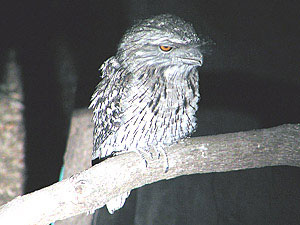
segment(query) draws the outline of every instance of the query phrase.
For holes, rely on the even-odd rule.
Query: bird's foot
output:
[[[165,166],[164,164],[165,173],[168,172],[169,168],[169,164],[168,159],[166,152],[163,147],[159,146],[154,148],[157,156],[157,159],[160,159],[161,157],[161,155],[163,155],[165,159],[164,162]],[[148,166],[148,162],[146,158],[150,158],[153,159],[153,153],[149,151],[142,150],[138,150],[137,152],[141,157],[145,163],[145,168],[149,167]]]
[[[145,155],[148,155],[152,160],[153,156],[152,153],[148,151],[138,151],[138,153],[141,157],[142,159],[145,163],[145,168],[149,167],[148,166],[148,163],[146,159]]]
[[[169,169],[169,165],[168,158],[167,154],[165,150],[162,146],[159,146],[154,148],[157,154],[157,159],[160,159],[162,153],[164,156],[165,160],[164,164],[165,163],[164,169],[165,167],[165,173],[167,173]]]

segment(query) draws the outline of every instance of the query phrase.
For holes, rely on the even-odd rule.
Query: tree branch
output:
[[[26,225],[39,224],[46,224],[82,213],[94,210],[102,206],[110,199],[117,196],[121,193],[161,180],[174,178],[179,176],[200,173],[222,172],[252,168],[281,165],[300,166],[300,124],[295,125],[284,125],[274,128],[204,137],[185,139],[176,144],[166,148],[169,160],[170,170],[164,174],[164,158],[148,160],[148,168],[145,168],[144,162],[139,155],[132,153],[123,154],[109,159],[91,168],[55,184],[40,190],[15,199],[0,208],[0,224],[22,224]]]

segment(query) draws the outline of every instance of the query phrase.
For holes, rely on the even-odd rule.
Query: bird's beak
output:
[[[202,66],[203,62],[203,56],[198,48],[195,47],[191,47],[187,49],[183,57],[180,57],[184,63],[195,66]]]

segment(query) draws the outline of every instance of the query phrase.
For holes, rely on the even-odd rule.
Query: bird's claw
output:
[[[169,169],[169,165],[168,164],[165,168],[165,173],[167,173]]]

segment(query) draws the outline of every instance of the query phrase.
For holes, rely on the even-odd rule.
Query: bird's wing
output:
[[[101,152],[101,145],[112,133],[117,131],[120,126],[120,118],[122,113],[121,111],[120,102],[122,95],[124,91],[124,75],[122,70],[118,62],[114,56],[105,61],[100,69],[101,71],[103,80],[98,84],[94,93],[92,97],[91,102],[89,108],[93,108],[93,120],[95,125],[94,129],[93,140],[93,146],[92,158],[93,160],[99,157],[103,158],[104,157],[112,153]]]

